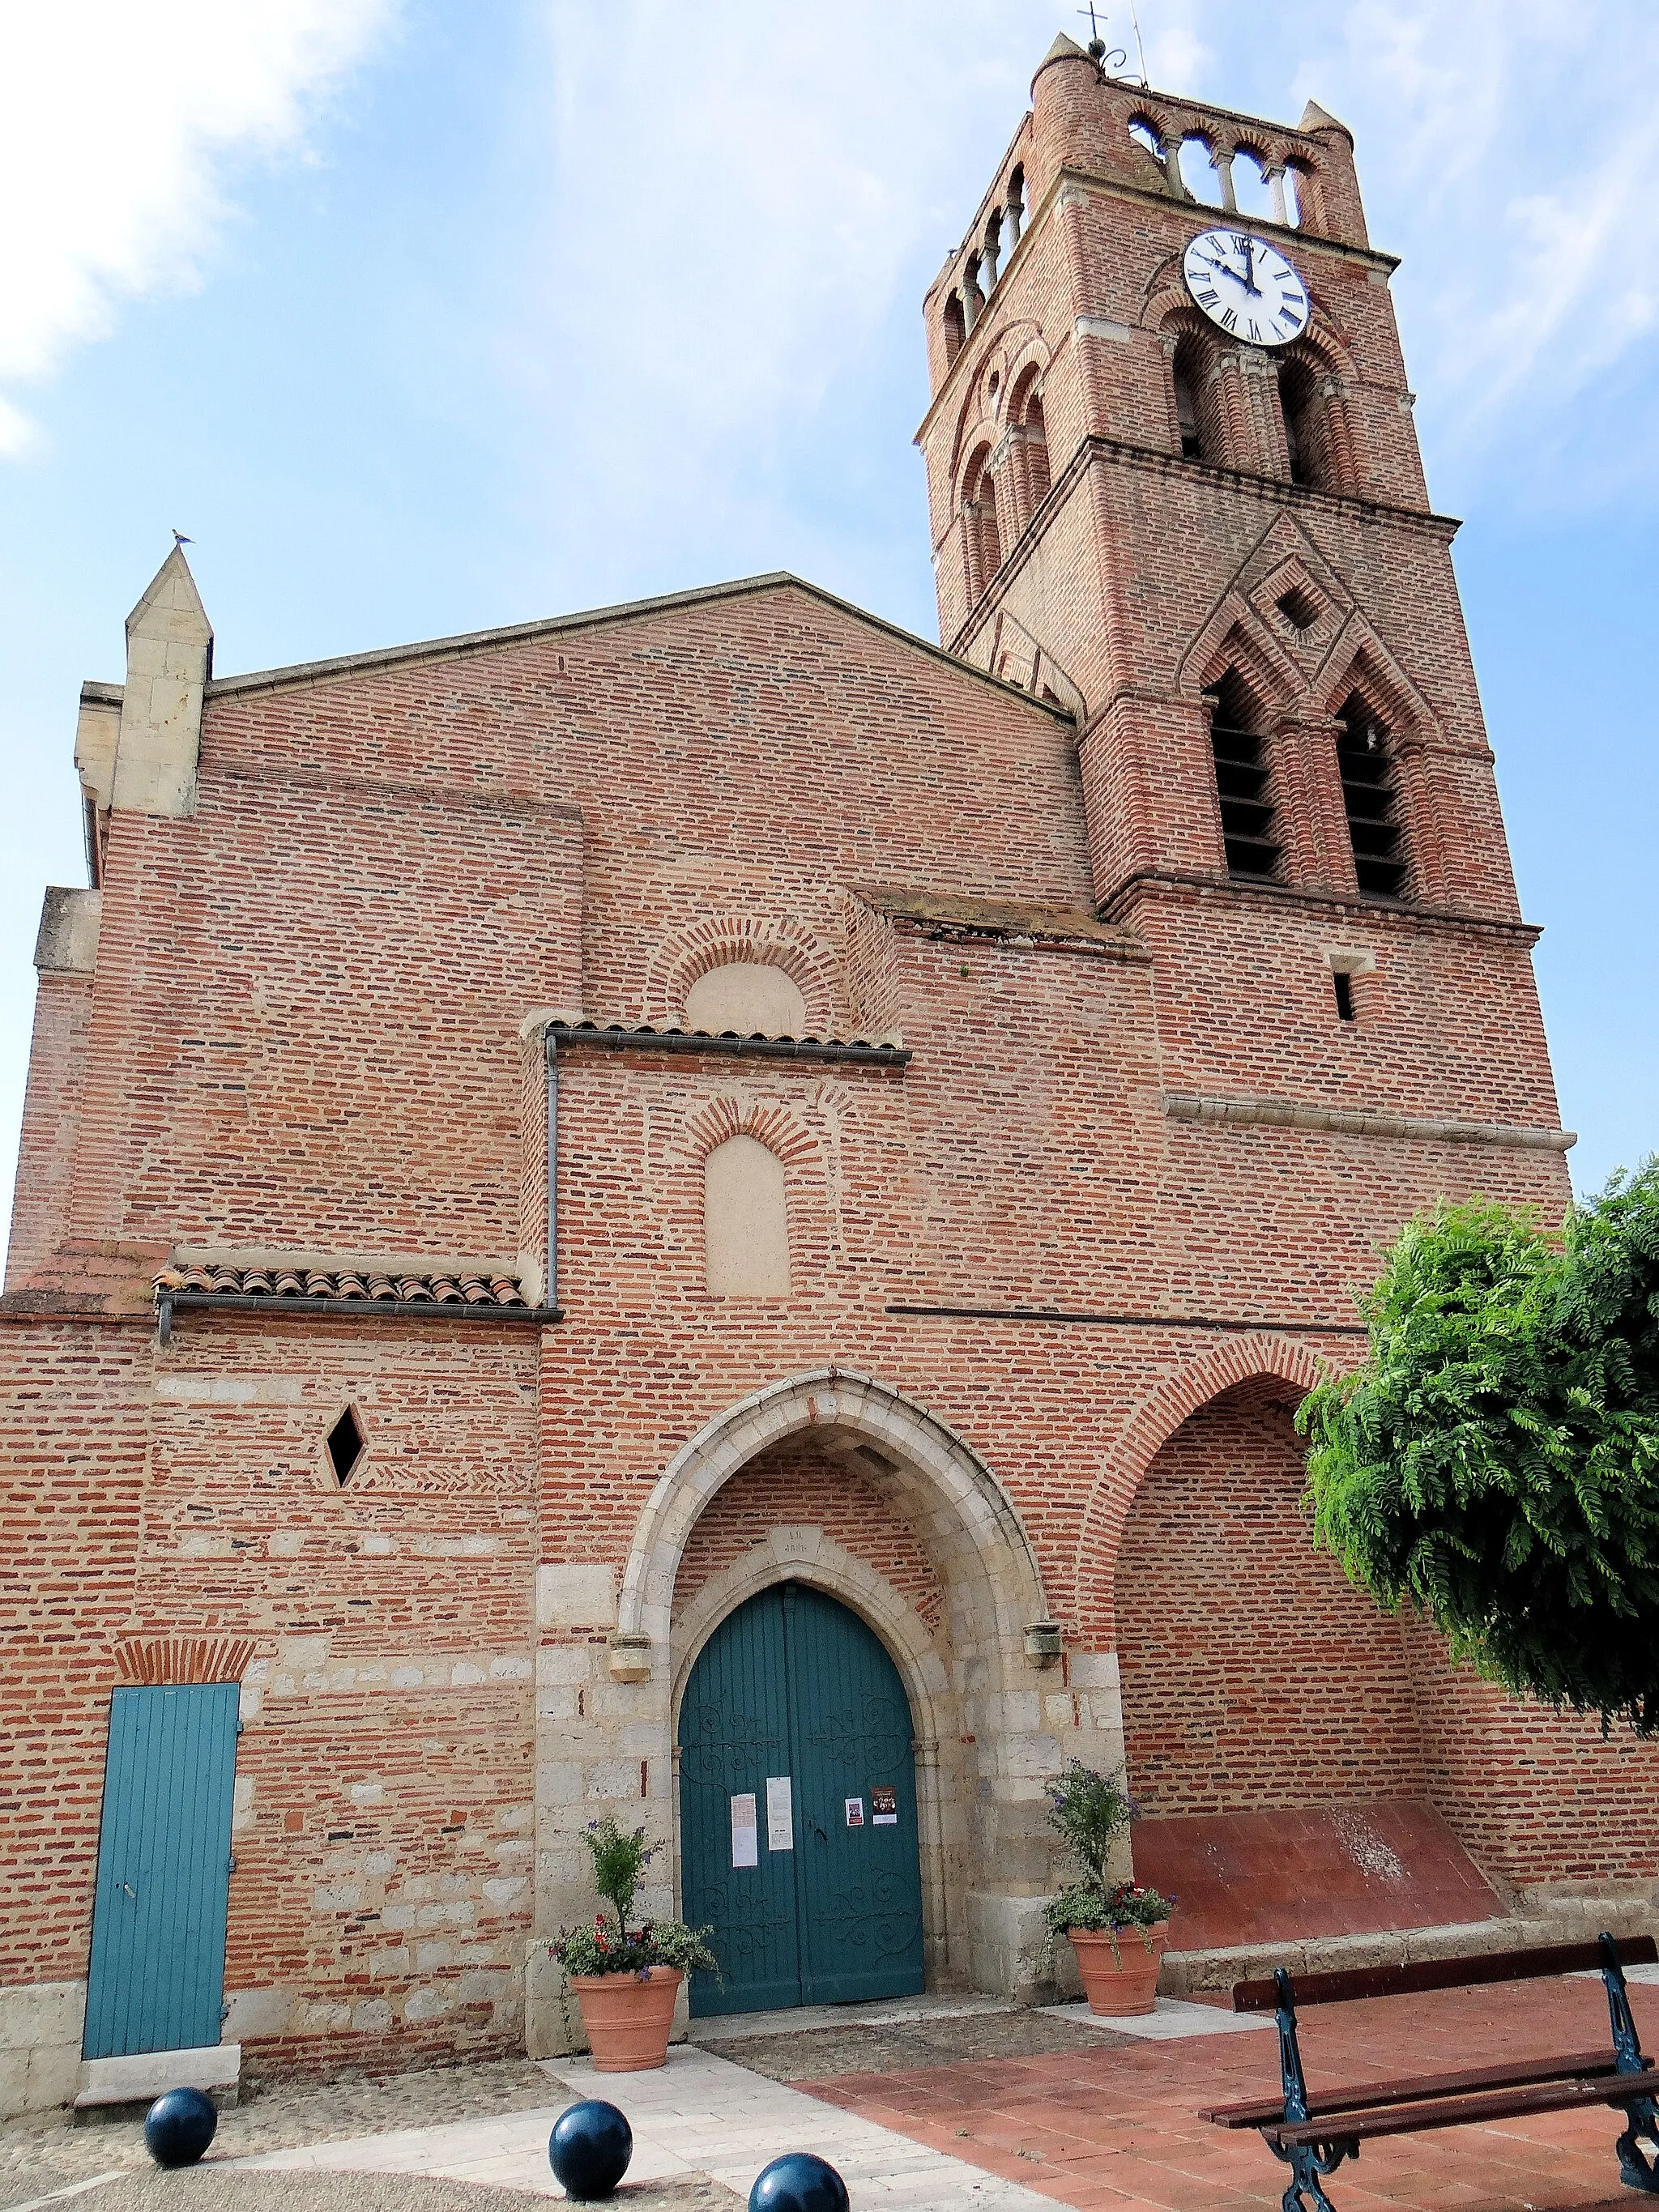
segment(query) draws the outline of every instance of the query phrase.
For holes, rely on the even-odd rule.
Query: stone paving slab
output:
[[[1264,2029],[1276,2031],[1273,2014],[1236,2014],[1219,2006],[1184,2000],[1158,1997],[1155,2000],[1153,2012],[1146,2014],[1103,2016],[1093,2014],[1085,2001],[1042,2009],[1046,2015],[1079,2027],[1145,2040],[1173,2041],[1194,2037]]]
[[[1080,2020],[997,2004],[965,2014],[908,2015],[890,2021],[852,2015],[821,2027],[724,2039],[717,2045],[719,2054],[776,2081],[790,2082],[846,2073],[897,2071],[969,2060],[1009,2057],[1027,2058],[1101,2046],[1116,2039],[1111,2026],[1085,2013]]]
[[[633,2075],[599,2075],[588,2062],[545,2062],[577,2095],[605,2097],[626,2113],[636,2141],[667,2148],[744,2198],[760,2167],[786,2150],[807,2149],[831,2161],[845,2179],[855,2212],[867,2207],[985,2208],[987,2212],[1042,2212],[1033,2193],[932,2145],[806,2095],[692,2045],[672,2049],[665,2069]]]

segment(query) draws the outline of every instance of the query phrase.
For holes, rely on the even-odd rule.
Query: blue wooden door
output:
[[[94,1914],[83,2055],[88,2058],[216,2045],[220,2041],[239,1690],[232,1684],[118,1687],[112,1692]]]
[[[695,1975],[690,1995],[694,2014],[738,2012],[911,1995],[923,1988],[923,1953],[911,1715],[902,1680],[878,1638],[843,1605],[805,1585],[789,1583],[761,1593],[725,1621],[699,1656],[682,1705],[679,1735],[684,1914],[694,1924],[711,1924],[724,1982]],[[743,1841],[743,1823],[752,1815],[752,1843]]]

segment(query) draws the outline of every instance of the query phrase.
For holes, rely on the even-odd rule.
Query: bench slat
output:
[[[1606,2076],[1596,2081],[1553,2084],[1448,2098],[1437,2102],[1366,2111],[1333,2112],[1322,2118],[1267,2130],[1273,2139],[1287,2145],[1350,2138],[1359,2140],[1478,2124],[1485,2120],[1601,2105],[1616,2105],[1631,2096],[1652,2095],[1651,2071],[1647,2074]]]
[[[1604,1963],[1599,1946],[1592,1942],[1291,1977],[1297,2006],[1351,2001],[1601,1970]],[[1232,1987],[1231,2000],[1235,2012],[1273,2011],[1279,2000],[1272,1978],[1245,1979]],[[1659,1963],[1659,1945],[1650,1935],[1618,1940],[1620,1962],[1626,1966]]]
[[[1329,2112],[1382,2107],[1486,2089],[1518,2088],[1568,2078],[1581,2080],[1613,2075],[1616,2070],[1616,2058],[1606,2050],[1546,2060],[1402,2080],[1347,2086],[1329,2094],[1310,2095],[1309,2104],[1310,2119]],[[1203,2111],[1196,2116],[1231,2129],[1267,2126],[1283,2118],[1283,2099],[1277,2097],[1239,2102]]]

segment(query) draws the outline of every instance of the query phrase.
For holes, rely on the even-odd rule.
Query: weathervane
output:
[[[1091,33],[1086,52],[1094,62],[1103,80],[1109,75],[1127,70],[1127,51],[1121,46],[1109,49],[1102,34],[1097,6],[1090,0],[1090,4],[1079,8],[1076,12],[1088,20]],[[1146,83],[1144,53],[1138,21],[1132,0],[1131,11],[1141,57],[1140,82]]]

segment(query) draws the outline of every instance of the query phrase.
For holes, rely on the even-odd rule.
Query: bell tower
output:
[[[1102,917],[1129,924],[1154,950],[1170,1089],[1532,1125],[1555,1121],[1552,1075],[1449,552],[1456,525],[1430,507],[1389,284],[1397,262],[1369,241],[1348,131],[1311,101],[1294,129],[1121,82],[1063,34],[1036,70],[1030,108],[925,305],[932,401],[917,437],[926,461],[942,643],[953,653],[1074,712],[1095,897]]]

